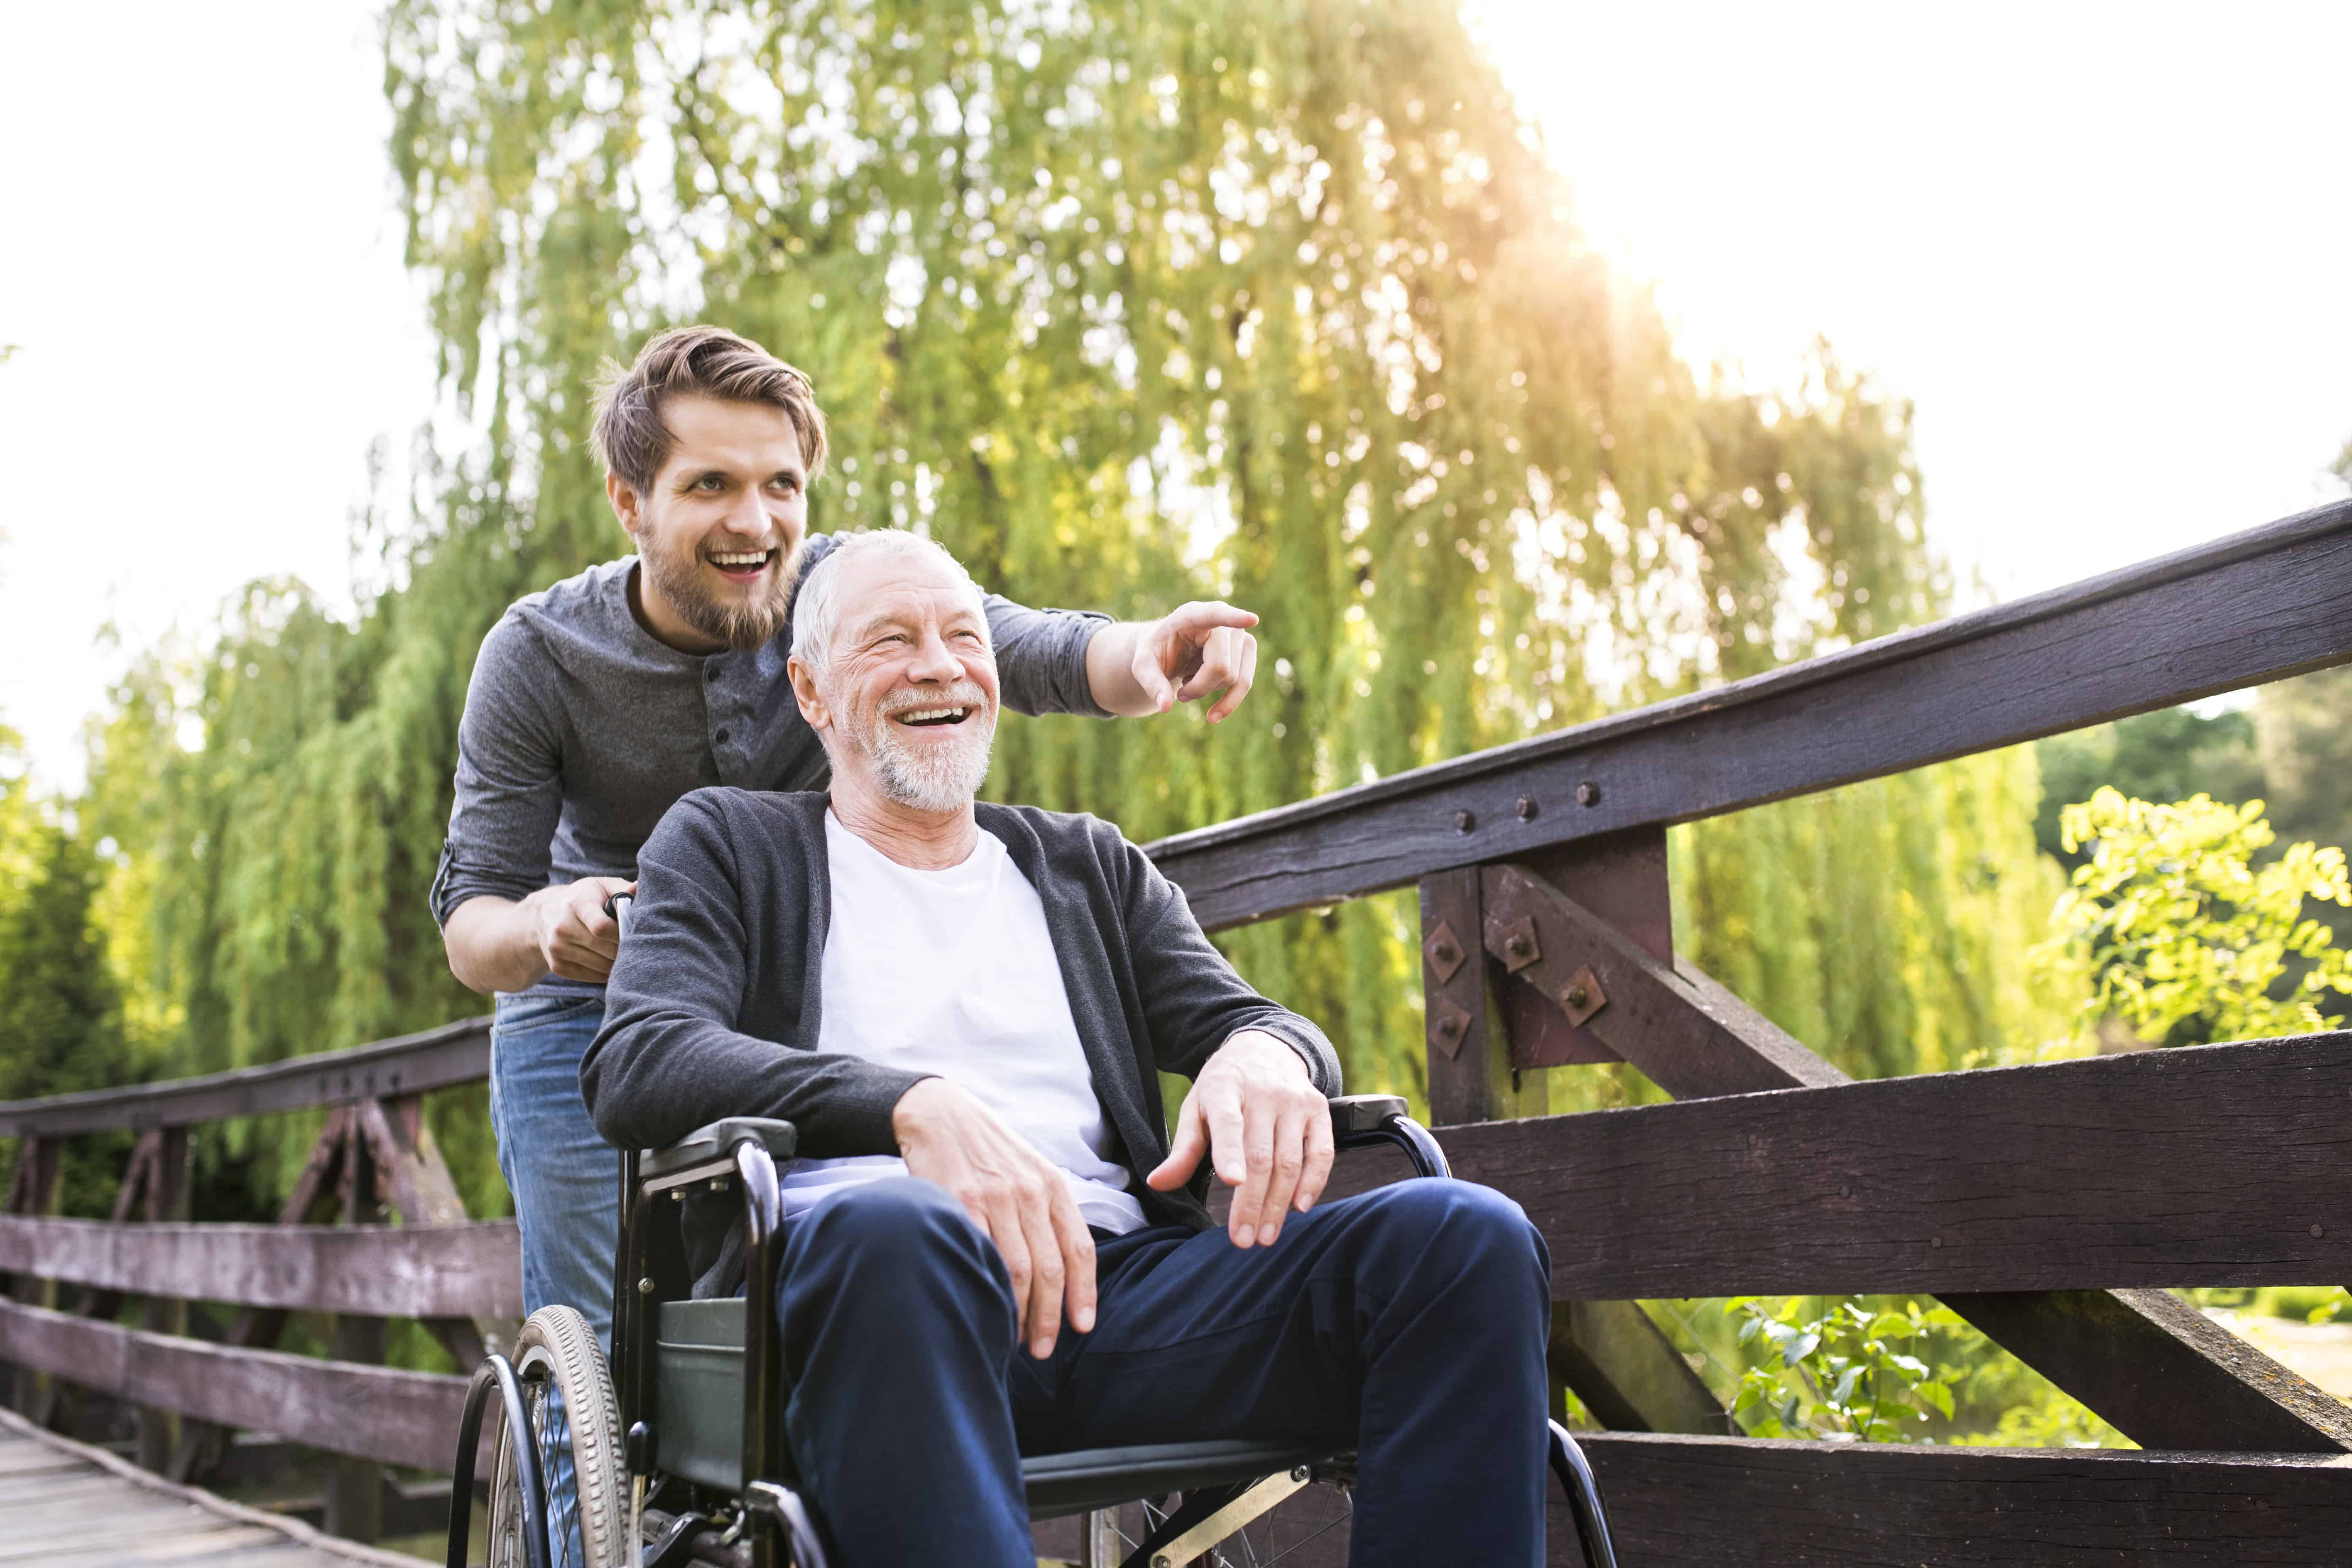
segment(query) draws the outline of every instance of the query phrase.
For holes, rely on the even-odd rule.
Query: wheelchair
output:
[[[658,1151],[625,1152],[611,1367],[578,1311],[557,1305],[531,1314],[509,1357],[491,1354],[470,1381],[458,1434],[448,1538],[448,1568],[467,1568],[477,1454],[486,1414],[498,1417],[488,1500],[489,1568],[681,1568],[696,1561],[744,1568],[830,1568],[822,1531],[802,1496],[785,1436],[775,1289],[782,1228],[779,1171],[795,1157],[796,1130],[784,1121],[730,1117]],[[1220,1439],[1024,1456],[1022,1469],[1033,1521],[1087,1514],[1087,1568],[1271,1568],[1310,1536],[1278,1541],[1272,1510],[1310,1485],[1329,1489],[1334,1524],[1350,1510],[1355,1458],[1348,1443]],[[743,1298],[693,1300],[679,1221],[688,1193],[734,1193],[743,1206],[748,1276]],[[1421,1178],[1449,1174],[1444,1150],[1395,1096],[1352,1096],[1330,1101],[1335,1145],[1339,1152],[1385,1145],[1401,1150]],[[1616,1568],[1595,1478],[1573,1437],[1556,1421],[1549,1425],[1549,1460],[1569,1502],[1587,1568]],[[556,1497],[555,1478],[568,1457],[574,1484]],[[1140,1534],[1130,1537],[1118,1527],[1140,1513]]]

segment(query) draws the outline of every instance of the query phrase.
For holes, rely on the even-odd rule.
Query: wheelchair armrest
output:
[[[638,1160],[639,1180],[654,1179],[716,1161],[730,1161],[735,1149],[745,1142],[759,1143],[777,1163],[792,1160],[796,1149],[796,1128],[787,1121],[734,1116],[709,1123],[666,1148],[643,1152]]]
[[[1389,1117],[1407,1115],[1408,1102],[1401,1096],[1367,1094],[1335,1098],[1328,1102],[1335,1139],[1375,1133]]]
[[[1422,1177],[1450,1176],[1450,1166],[1444,1152],[1429,1131],[1409,1117],[1407,1102],[1400,1096],[1361,1095],[1336,1098],[1329,1101],[1335,1148],[1341,1152],[1382,1143],[1391,1144],[1402,1150]]]

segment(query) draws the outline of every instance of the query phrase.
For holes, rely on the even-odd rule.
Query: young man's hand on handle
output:
[[[1262,1030],[1242,1030],[1227,1041],[1202,1070],[1181,1109],[1170,1157],[1145,1178],[1153,1190],[1171,1191],[1189,1180],[1205,1152],[1218,1178],[1234,1190],[1227,1230],[1236,1247],[1273,1244],[1289,1210],[1304,1213],[1318,1200],[1328,1178],[1335,1152],[1328,1100],[1310,1080],[1305,1062],[1286,1042]]]
[[[597,984],[607,982],[618,951],[619,928],[604,906],[614,894],[635,892],[635,882],[620,878],[593,877],[541,889],[517,901],[486,894],[467,900],[451,912],[444,931],[451,969],[463,984],[478,992],[520,992],[550,976]]]
[[[893,1131],[910,1174],[938,1184],[961,1201],[974,1222],[995,1242],[1004,1261],[1021,1315],[1021,1338],[1038,1360],[1051,1354],[1064,1320],[1078,1333],[1092,1330],[1096,1307],[1096,1260],[1093,1238],[1077,1209],[1064,1173],[977,1098],[946,1079],[931,1077],[906,1090],[893,1110]]]

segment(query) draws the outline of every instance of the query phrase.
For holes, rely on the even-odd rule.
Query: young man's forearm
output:
[[[467,988],[479,994],[526,990],[546,975],[549,968],[533,941],[534,922],[529,910],[517,901],[483,894],[467,900],[451,912],[444,927],[445,946],[451,973]]]

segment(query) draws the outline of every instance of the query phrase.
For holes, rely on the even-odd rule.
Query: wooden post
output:
[[[1540,1115],[1547,1110],[1548,1095],[1540,1074],[1517,1074],[1511,1067],[1508,1031],[1493,967],[1485,953],[1478,868],[1472,867],[1425,877],[1420,883],[1430,1114],[1433,1125],[1447,1125]]]
[[[29,1215],[51,1215],[59,1212],[62,1144],[58,1138],[33,1136],[22,1140],[7,1206],[9,1212]],[[12,1369],[13,1402],[18,1412],[37,1418],[47,1402],[49,1378],[20,1367]],[[12,1281],[12,1295],[18,1303],[54,1308],[57,1289],[54,1282],[22,1275]]]
[[[405,1095],[394,1099],[364,1100],[353,1109],[356,1124],[367,1142],[382,1194],[407,1226],[431,1226],[461,1224],[468,1215],[425,1119],[422,1095]],[[468,1374],[485,1360],[489,1344],[510,1339],[514,1325],[485,1319],[425,1319],[424,1325],[448,1352],[461,1373]]]
[[[174,1127],[147,1134],[153,1141],[147,1174],[144,1213],[149,1222],[181,1222],[190,1218],[190,1143],[186,1129]],[[169,1467],[178,1445],[181,1425],[177,1412],[159,1407],[142,1407],[137,1414],[138,1461],[144,1468],[160,1473]],[[166,1297],[149,1297],[142,1306],[142,1327],[152,1332],[183,1336],[187,1332],[188,1312],[186,1301]]]
[[[328,1477],[323,1527],[330,1534],[362,1543],[377,1542],[383,1534],[383,1466],[374,1460],[337,1455]],[[379,1173],[366,1140],[353,1121],[346,1121],[352,1132],[346,1138],[341,1163],[341,1206],[344,1224],[365,1224],[377,1217]],[[329,1351],[334,1360],[375,1364],[383,1362],[385,1350],[385,1321],[382,1318],[352,1313],[337,1313]]]
[[[340,1205],[344,1163],[354,1138],[354,1113],[346,1108],[331,1110],[278,1221],[289,1226],[330,1223]],[[189,1419],[182,1423],[182,1436],[166,1474],[168,1479],[185,1484],[201,1483],[224,1454],[232,1434],[225,1427]],[[225,1341],[235,1349],[267,1349],[276,1346],[289,1315],[284,1309],[248,1307],[240,1310]]]

